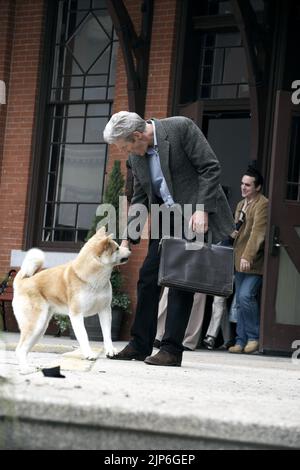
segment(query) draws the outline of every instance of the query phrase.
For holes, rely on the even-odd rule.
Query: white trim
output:
[[[44,267],[48,268],[51,267],[66,263],[74,259],[79,253],[67,252],[44,252],[46,257],[45,259],[45,263]],[[20,267],[24,259],[26,252],[21,250],[12,250],[11,255],[10,266],[15,267]]]
[[[0,80],[0,104],[6,104],[6,89],[5,82],[2,80]]]

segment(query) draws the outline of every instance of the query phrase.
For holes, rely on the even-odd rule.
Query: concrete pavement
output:
[[[156,367],[147,365],[142,362],[113,361],[104,357],[101,344],[93,343],[93,347],[98,348],[99,356],[95,362],[83,361],[74,350],[78,342],[63,338],[44,337],[36,351],[30,354],[31,363],[45,367],[59,364],[66,379],[46,378],[39,372],[24,376],[19,375],[13,348],[18,339],[18,335],[10,333],[1,334],[2,346],[0,353],[0,448],[29,449],[208,449],[300,448],[300,360],[295,363],[289,358],[254,355],[233,355],[223,351],[212,351],[200,350],[184,353],[182,368]],[[115,343],[120,350],[126,343]],[[61,354],[66,352],[72,353],[65,356]]]

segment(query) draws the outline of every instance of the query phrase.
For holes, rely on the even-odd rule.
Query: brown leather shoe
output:
[[[117,360],[131,360],[144,361],[147,355],[143,354],[138,351],[129,343],[124,349],[115,355],[111,357],[110,358],[110,359]]]
[[[159,366],[181,366],[182,359],[182,355],[176,355],[168,352],[164,350],[160,350],[158,353],[153,356],[150,356],[146,357],[145,361],[144,361],[146,364]]]

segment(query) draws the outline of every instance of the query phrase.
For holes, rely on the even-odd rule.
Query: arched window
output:
[[[78,243],[84,241],[97,207],[102,198],[103,186],[107,155],[107,146],[103,141],[103,130],[111,115],[114,92],[116,56],[118,44],[112,21],[106,8],[105,0],[57,0],[55,14],[56,24],[53,29],[52,54],[53,58],[49,72],[49,89],[45,117],[45,145],[43,158],[47,160],[43,178],[43,198],[39,219],[40,244],[62,245]]]

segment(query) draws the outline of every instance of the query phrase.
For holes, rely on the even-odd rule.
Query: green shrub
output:
[[[112,170],[109,176],[103,199],[103,203],[110,204],[115,208],[116,214],[116,231],[117,229],[116,237],[119,233],[119,197],[124,195],[124,189],[125,181],[121,171],[121,165],[120,161],[116,160],[113,165]],[[116,306],[120,307],[129,313],[130,300],[128,294],[122,291],[122,285],[123,279],[119,267],[115,267],[111,275],[112,293],[112,307]],[[90,230],[88,233],[86,240],[87,240],[95,234],[97,229],[100,225],[102,219],[108,215],[106,213],[102,216],[95,216]],[[119,237],[115,241],[120,242]]]

